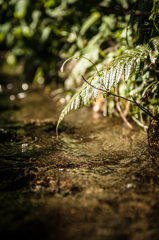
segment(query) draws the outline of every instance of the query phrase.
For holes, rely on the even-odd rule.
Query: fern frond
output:
[[[63,119],[64,117],[69,111],[74,109],[75,110],[79,108],[83,105],[88,105],[92,97],[95,99],[96,98],[98,94],[98,90],[96,89],[95,89],[86,83],[85,82],[82,86],[76,93],[65,107],[61,113],[57,124],[56,130],[57,136],[58,134],[58,128],[60,123]],[[100,77],[98,76],[96,76],[88,80],[89,83],[91,83],[98,88],[100,87],[101,83]]]
[[[159,56],[159,37],[150,39],[148,44],[143,45],[139,45],[135,48],[130,50],[126,50],[123,55],[122,55],[112,60],[100,73],[97,69],[97,74],[96,74],[88,80],[89,85],[85,82],[83,85],[72,98],[63,111],[62,111],[58,121],[56,130],[58,135],[58,128],[60,123],[63,119],[66,114],[71,110],[80,108],[83,105],[88,105],[91,99],[96,99],[99,91],[100,86],[102,86],[102,89],[109,92],[111,88],[115,86],[120,80],[123,73],[124,73],[124,80],[126,83],[134,72],[136,80],[143,71],[145,62],[151,64],[155,64],[156,60]],[[86,58],[88,60],[93,64],[90,60]],[[92,87],[93,85],[96,89]],[[64,63],[62,67],[63,69]]]

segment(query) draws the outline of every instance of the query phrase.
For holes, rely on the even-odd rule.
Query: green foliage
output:
[[[92,86],[86,83],[83,84],[83,85],[73,97],[64,109],[61,114],[57,126],[57,130],[60,123],[64,117],[70,110],[79,108],[83,105],[89,105],[91,98],[96,99],[99,91],[98,89],[101,85],[103,90],[105,90],[109,92],[111,88],[116,86],[121,78],[121,77],[124,72],[124,81],[127,82],[132,74],[135,73],[135,79],[137,80],[140,74],[147,69],[150,65],[154,65],[156,61],[159,56],[159,37],[150,39],[147,45],[139,45],[135,48],[130,50],[126,50],[123,55],[120,56],[111,61],[106,67],[88,80],[88,81]],[[145,64],[145,69],[143,68]],[[91,87],[94,86],[95,88]]]
[[[73,55],[85,55],[94,62],[99,62],[103,66],[103,57],[106,61],[112,59],[113,55],[109,54],[106,58],[108,52],[104,50],[119,44],[127,43],[121,35],[126,27],[128,21],[127,17],[120,18],[118,15],[105,13],[105,8],[114,9],[121,9],[124,7],[130,9],[134,1],[135,0],[129,0],[123,1],[117,0],[113,3],[110,1],[98,1],[94,0],[86,2],[74,0],[37,0],[33,1],[29,0],[0,0],[0,51],[3,51],[3,56],[5,55],[7,64],[11,64],[24,63],[24,71],[22,77],[30,81],[34,79],[39,66],[42,70],[46,85],[52,81],[63,82],[58,70],[63,60]],[[73,87],[75,81],[78,86],[80,83],[79,76],[81,72],[73,70],[64,85]],[[83,74],[91,65],[87,63],[83,65],[83,61],[79,62],[83,67]],[[120,49],[121,52],[124,47],[124,44]],[[76,68],[81,67],[77,64]],[[131,36],[129,35],[129,40],[131,40]],[[110,43],[108,39],[112,39]],[[116,31],[118,27],[118,33]],[[12,56],[12,62],[10,60]]]
[[[121,78],[122,74],[125,82],[128,80],[126,97],[130,95],[136,94],[137,99],[144,97],[144,93],[149,89],[151,85],[154,86],[154,90],[152,87],[152,97],[150,100],[150,96],[146,98],[146,103],[149,108],[156,105],[158,106],[159,99],[157,82],[158,82],[155,70],[158,64],[157,60],[159,55],[159,38],[156,36],[159,36],[158,29],[155,20],[158,19],[158,1],[146,0],[142,1],[140,0],[135,2],[133,9],[129,22],[131,25],[132,33],[135,32],[135,21],[137,22],[138,44],[134,49],[133,46],[121,55],[121,53],[124,49],[112,57],[116,57],[104,68],[97,74],[90,78],[89,77],[88,83],[90,84],[84,83],[83,85],[77,93],[73,97],[68,104],[64,109],[61,114],[57,126],[57,131],[60,123],[64,117],[70,109],[77,109],[83,105],[87,105],[92,97],[95,99],[98,93],[97,89],[101,86],[104,91],[110,91],[111,87],[115,87]],[[143,118],[142,114],[140,110],[133,106],[132,109],[133,110],[132,115],[133,119],[137,122],[143,127]],[[153,13],[150,18],[151,9]],[[140,120],[137,120],[139,115]],[[96,88],[92,88],[93,85]],[[154,110],[154,108],[150,110]],[[91,84],[92,86],[88,85]]]

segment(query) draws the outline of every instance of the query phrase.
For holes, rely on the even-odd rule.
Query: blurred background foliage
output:
[[[123,53],[123,51],[134,46],[138,43],[142,44],[145,40],[139,31],[144,29],[142,25],[146,21],[139,16],[132,13],[132,10],[149,11],[152,9],[153,1],[119,0],[108,1],[104,0],[99,1],[93,0],[89,1],[69,0],[0,0],[0,61],[1,67],[12,66],[21,66],[20,77],[22,81],[26,81],[30,83],[38,83],[47,86],[55,85],[59,88],[64,86],[65,90],[69,90],[73,93],[82,83],[81,75],[85,75],[86,79],[96,73],[94,66],[88,61],[84,59],[72,60],[66,65],[64,73],[59,72],[63,61],[72,56],[85,56],[95,63],[98,70],[100,70],[114,58]],[[126,85],[121,82],[119,86],[119,92],[122,96],[127,97],[134,94],[138,101],[143,95],[145,88],[149,89],[152,84],[157,78],[148,71],[138,79],[133,79]],[[108,101],[108,112],[111,116],[114,112],[115,103],[114,99],[110,97]],[[154,106],[158,100],[158,85],[153,89],[154,93],[151,102]],[[143,121],[139,110],[134,107],[131,111],[136,113],[136,120],[140,115],[140,121]],[[130,107],[127,105],[125,115],[130,111]],[[150,101],[145,104],[150,105]],[[153,109],[153,114],[157,111]]]
[[[0,45],[1,59],[5,60],[7,64],[12,65],[21,63],[23,66],[23,77],[29,81],[37,81],[42,78],[48,84],[53,81],[58,83],[63,82],[64,75],[59,72],[60,67],[65,59],[73,55],[84,55],[96,63],[99,69],[128,47],[126,40],[126,35],[127,27],[130,15],[121,16],[118,14],[113,13],[113,9],[122,14],[123,9],[131,10],[135,0],[96,1],[60,0],[12,0],[8,1],[4,0],[0,0]],[[66,84],[68,88],[79,84],[81,80],[80,75],[85,73],[88,68],[91,67],[90,63],[81,58],[73,69],[72,69],[72,63],[68,70],[72,70],[67,79]],[[129,44],[132,45],[135,36],[132,36],[132,30],[129,29],[127,36]],[[0,64],[5,63],[2,60]]]

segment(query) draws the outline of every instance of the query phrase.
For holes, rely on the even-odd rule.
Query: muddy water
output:
[[[137,126],[132,130],[128,129],[120,118],[109,118],[93,112],[89,108],[71,112],[60,125],[59,139],[56,138],[55,131],[57,120],[62,107],[57,107],[49,97],[44,95],[42,90],[32,89],[26,98],[7,104],[7,94],[1,97],[7,105],[0,114],[1,119],[0,142],[0,236],[4,239],[12,238],[21,239],[37,239],[42,240],[46,239],[91,240],[105,239],[110,240],[158,239],[159,229],[159,204],[158,165],[151,160],[148,153],[147,138],[146,134],[141,133]]]

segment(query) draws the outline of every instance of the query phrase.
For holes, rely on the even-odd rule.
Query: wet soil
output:
[[[55,239],[80,240],[120,240],[158,239],[159,233],[159,184],[158,161],[154,161],[149,157],[147,135],[142,133],[136,125],[134,130],[130,130],[120,118],[103,117],[101,114],[93,113],[91,109],[86,108],[69,113],[60,126],[59,139],[56,138],[55,129],[58,118],[63,106],[57,106],[48,95],[44,95],[43,89],[32,89],[27,93],[27,97],[23,99],[18,99],[13,102],[9,101],[10,91],[0,95],[1,104],[0,123],[0,239],[6,238],[49,240]]]

